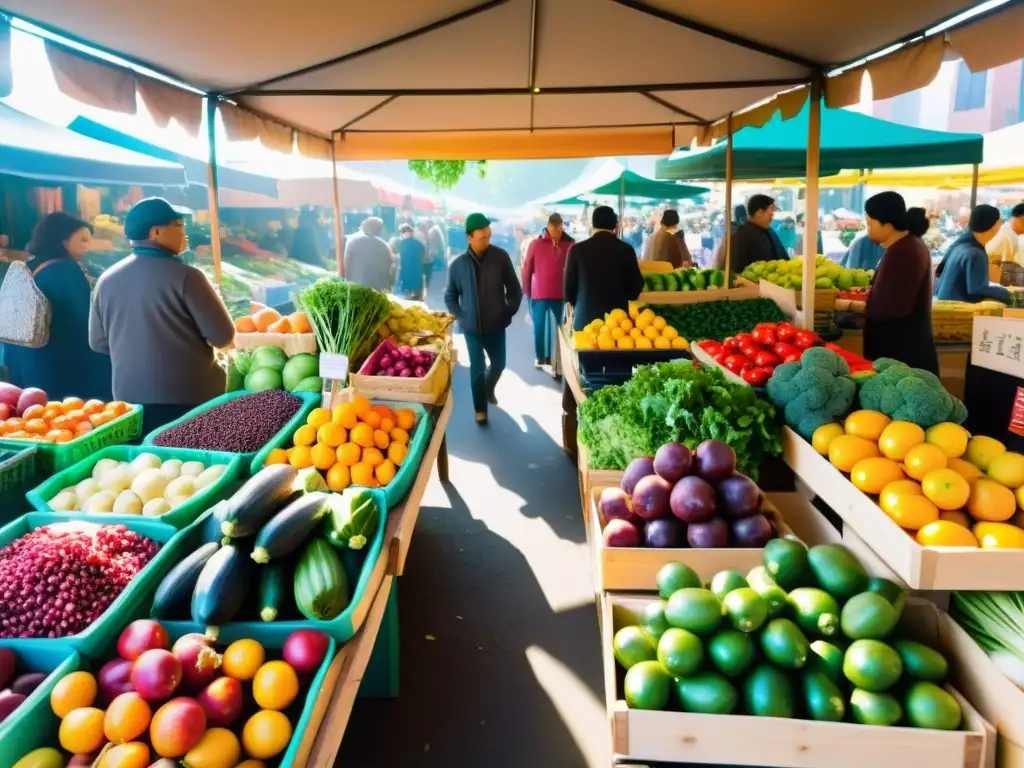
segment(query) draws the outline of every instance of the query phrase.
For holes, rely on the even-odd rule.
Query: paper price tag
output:
[[[321,378],[346,382],[349,370],[349,361],[348,357],[344,355],[328,354],[321,354],[319,360],[319,370]]]
[[[1019,436],[1024,436],[1024,388],[1018,386],[1010,416],[1010,421],[1008,427],[1008,431]]]

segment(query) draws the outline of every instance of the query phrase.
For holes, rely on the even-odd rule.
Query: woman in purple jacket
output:
[[[574,241],[563,229],[563,222],[559,213],[551,213],[545,229],[528,247],[522,270],[523,291],[528,301],[533,325],[535,348],[535,368],[551,363],[551,337],[548,324],[549,315],[554,317],[555,324],[561,323],[564,309],[563,280],[568,250]]]

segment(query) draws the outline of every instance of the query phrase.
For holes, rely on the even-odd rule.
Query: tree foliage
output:
[[[471,166],[475,166],[478,174],[481,179],[485,177],[487,168],[485,160],[475,161],[453,160],[409,160],[408,165],[409,169],[420,179],[432,184],[437,190],[451,190]]]

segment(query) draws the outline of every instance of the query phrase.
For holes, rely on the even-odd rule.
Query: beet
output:
[[[735,471],[736,457],[734,450],[726,444],[717,440],[707,440],[699,444],[694,454],[694,471],[701,477],[711,482],[717,482],[729,476]]]
[[[687,528],[687,539],[692,548],[723,548],[729,546],[729,527],[725,521],[717,517],[705,522],[690,524]]]
[[[647,547],[656,548],[677,548],[685,546],[684,524],[672,516],[646,522],[644,528],[644,542]]]
[[[668,482],[674,484],[689,473],[692,465],[692,456],[690,451],[685,445],[675,442],[671,442],[660,447],[656,453],[653,462],[654,471]]]
[[[178,425],[160,433],[152,441],[156,446],[222,451],[237,453],[250,453],[258,451],[280,431],[302,407],[302,399],[292,394],[275,389],[238,396],[199,414]]]
[[[99,691],[97,707],[106,707],[114,698],[123,693],[134,691],[134,687],[131,681],[131,673],[134,662],[119,658],[110,661],[102,666],[97,676]]]
[[[762,548],[774,535],[772,526],[764,515],[759,514],[737,520],[732,523],[732,532],[737,547]]]
[[[640,457],[634,459],[627,467],[620,482],[620,487],[628,494],[632,495],[639,480],[647,476],[655,474],[652,457]]]
[[[0,698],[0,722],[2,722],[27,699],[25,695],[16,693],[10,693]]]
[[[158,701],[170,698],[182,681],[182,664],[169,650],[153,649],[144,652],[133,664],[131,672],[131,682],[135,691],[148,701]]]
[[[21,675],[14,680],[11,686],[12,693],[27,696],[31,693],[45,680],[48,674],[40,672],[29,672]]]
[[[634,513],[645,520],[652,520],[662,517],[669,512],[669,502],[672,486],[663,478],[657,475],[649,475],[639,480],[636,485],[632,494],[632,509]]]
[[[748,477],[737,472],[720,481],[716,488],[718,503],[718,511],[726,520],[737,520],[756,514],[760,511],[762,502],[762,493],[758,486]]]
[[[691,475],[683,478],[673,486],[670,496],[670,507],[673,514],[682,521],[688,523],[703,523],[713,518],[716,513],[716,504],[715,491],[707,482],[696,476]]]
[[[603,539],[605,547],[638,547],[641,543],[641,535],[639,529],[628,521],[620,519],[613,519],[606,524],[603,533]]]

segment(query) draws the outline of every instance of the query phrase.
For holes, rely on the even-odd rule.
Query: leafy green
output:
[[[653,311],[661,316],[685,338],[689,340],[713,339],[719,341],[741,332],[748,331],[760,323],[771,322],[780,322],[787,319],[781,309],[770,299],[759,298],[750,300],[730,301],[726,300],[679,305],[660,305],[651,307]]]
[[[957,622],[992,659],[1000,670],[1020,687],[1024,685],[1024,596],[1019,592],[953,592],[951,614]]]
[[[333,277],[319,280],[297,295],[296,304],[305,313],[316,336],[320,352],[348,356],[352,365],[358,361],[358,357],[374,338],[377,330],[390,314],[390,303],[386,295],[371,288]]]
[[[764,459],[782,453],[774,406],[758,397],[751,388],[729,382],[719,369],[697,368],[688,360],[639,367],[624,385],[600,389],[581,404],[579,410],[579,435],[590,454],[592,466],[604,469],[623,469],[637,456],[652,456],[661,445],[675,441],[682,442],[692,449],[706,439],[716,439],[727,443],[737,452],[738,470],[756,479]]]

